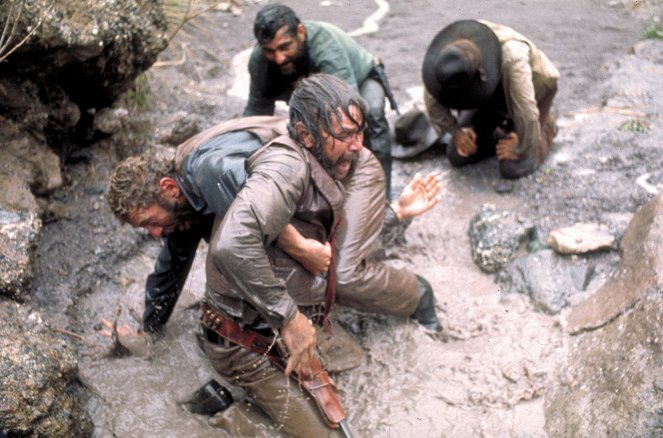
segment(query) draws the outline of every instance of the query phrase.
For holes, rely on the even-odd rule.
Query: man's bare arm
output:
[[[310,239],[303,237],[291,224],[287,224],[279,235],[278,244],[280,248],[298,262],[306,269],[315,275],[327,272],[331,261],[331,246],[328,242],[322,243],[314,239]]]

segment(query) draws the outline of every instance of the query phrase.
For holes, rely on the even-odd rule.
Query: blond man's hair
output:
[[[173,174],[175,170],[174,158],[159,154],[143,154],[143,155],[130,157],[119,163],[111,176],[110,186],[108,194],[108,204],[113,214],[123,223],[127,223],[129,214],[139,208],[145,208],[156,202],[160,203],[160,180]]]

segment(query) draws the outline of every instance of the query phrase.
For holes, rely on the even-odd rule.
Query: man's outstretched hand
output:
[[[101,335],[111,337],[115,343],[119,344],[128,350],[132,355],[139,356],[149,356],[153,342],[152,336],[142,330],[138,330],[127,324],[125,324],[118,326],[105,319],[102,319],[102,323],[104,327],[99,333]]]
[[[440,174],[436,172],[432,172],[423,177],[418,172],[412,180],[403,190],[397,201],[392,202],[391,206],[399,220],[405,220],[413,218],[429,210],[439,202],[440,198],[439,194],[442,187],[442,178]]]

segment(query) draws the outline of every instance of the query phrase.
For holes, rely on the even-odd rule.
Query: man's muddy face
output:
[[[360,152],[363,147],[364,131],[352,120],[354,119],[361,123],[363,118],[359,109],[355,106],[350,106],[350,117],[343,112],[340,125],[336,120],[332,120],[332,128],[334,136],[328,134],[323,145],[322,154],[318,158],[324,166],[335,179],[341,180],[345,178],[353,172]]]
[[[270,41],[261,45],[262,52],[267,60],[277,65],[283,75],[287,76],[297,73],[297,67],[304,53],[305,33],[303,25],[295,36],[287,32],[289,27],[285,26],[279,29],[274,38]]]
[[[195,223],[194,218],[193,211],[189,205],[182,206],[172,201],[168,201],[162,200],[161,203],[152,203],[148,207],[134,209],[128,216],[129,222],[133,227],[145,229],[152,237],[164,237],[170,234],[176,230],[187,230]]]

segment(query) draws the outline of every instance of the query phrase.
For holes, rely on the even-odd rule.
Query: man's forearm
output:
[[[170,317],[185,283],[194,260],[196,251],[200,240],[200,236],[188,236],[192,233],[186,233],[189,241],[182,236],[182,241],[175,238],[167,238],[164,246],[160,252],[156,262],[154,271],[147,277],[145,293],[145,307],[143,315],[143,329],[148,332],[157,332],[164,326]]]

